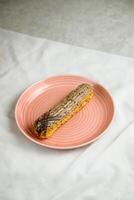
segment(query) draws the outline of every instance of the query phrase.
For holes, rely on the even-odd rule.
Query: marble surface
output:
[[[134,59],[100,52],[88,49],[73,46],[38,38],[34,38],[29,36],[4,30],[0,28],[0,200],[94,200],[134,200],[134,155],[133,151],[134,145],[134,69]],[[106,88],[110,91],[113,97],[115,105],[115,117],[113,122],[109,128],[101,138],[92,144],[79,149],[62,151],[49,149],[38,145],[28,140],[19,130],[15,122],[14,113],[16,103],[18,98],[22,91],[36,81],[51,76],[61,74],[76,74],[98,80]]]
[[[31,35],[67,43],[71,44],[90,48],[121,55],[134,57],[134,29],[133,31],[134,23],[134,0],[68,0],[67,1],[61,0],[37,0],[29,0],[31,1],[23,0],[22,1],[16,0],[12,1],[8,0],[0,0],[0,27],[24,33]]]

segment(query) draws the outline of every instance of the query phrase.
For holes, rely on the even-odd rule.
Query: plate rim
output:
[[[15,107],[15,120],[19,130],[23,133],[23,135],[27,137],[30,140],[35,143],[44,147],[46,147],[52,149],[63,150],[76,149],[90,144],[97,140],[101,137],[110,129],[113,122],[115,118],[115,105],[114,100],[110,92],[104,86],[94,79],[91,78],[91,79],[86,76],[83,76],[71,74],[64,74],[60,75],[48,76],[48,77],[35,82],[29,86],[25,89],[24,90],[19,96]],[[51,78],[59,78],[62,77],[69,77],[80,78],[84,78],[85,80],[94,82],[98,84],[104,89],[111,99],[113,106],[113,113],[112,118],[106,129],[99,134],[98,136],[93,139],[78,145],[69,146],[65,147],[59,146],[48,145],[43,143],[41,143],[33,138],[29,135],[20,127],[17,116],[17,111],[19,103],[21,99],[25,94],[28,90],[29,90],[34,86],[44,81],[46,81],[50,79]]]

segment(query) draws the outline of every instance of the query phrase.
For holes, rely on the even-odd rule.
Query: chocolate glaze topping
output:
[[[35,121],[35,125],[34,126],[36,131],[39,136],[40,136],[40,135],[43,130],[44,136],[46,131],[47,131],[48,121],[48,113],[46,113],[44,114]]]

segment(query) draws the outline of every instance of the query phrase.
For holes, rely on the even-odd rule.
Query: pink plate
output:
[[[45,79],[38,82],[34,84],[24,91],[20,97],[17,103],[15,112],[15,116],[17,124],[20,129],[25,136],[34,142],[43,146],[52,148],[57,149],[70,149],[80,147],[88,144],[99,138],[104,132],[109,125],[112,120],[114,112],[114,106],[113,101],[109,93],[99,84],[86,78],[78,76],[70,75],[63,76],[58,76]],[[55,132],[55,134],[51,138],[42,140],[37,139],[33,134],[33,130],[32,126],[35,120],[42,114],[47,111],[57,103],[63,98],[72,90],[82,83],[86,83],[85,82],[93,85],[94,89],[94,96],[92,100],[78,113],[71,119]]]

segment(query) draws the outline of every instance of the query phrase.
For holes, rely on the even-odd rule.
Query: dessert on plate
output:
[[[42,115],[37,119],[35,121],[33,127],[34,125],[34,133],[37,137],[41,139],[48,138],[53,135],[55,131],[68,121],[70,119],[86,105],[92,98],[94,93],[93,94],[93,89],[91,85],[86,83],[82,83],[84,84],[79,85],[76,89],[72,91],[63,99],[56,105],[47,112]]]

